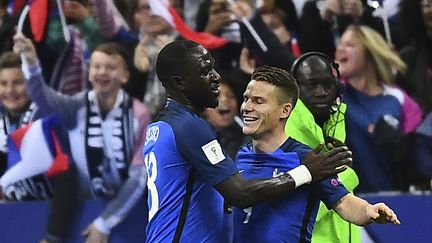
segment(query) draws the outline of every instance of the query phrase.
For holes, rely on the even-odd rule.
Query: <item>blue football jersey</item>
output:
[[[181,210],[186,193],[189,176],[193,173],[194,177],[191,197],[181,238],[181,242],[220,242],[222,237],[223,215],[223,198],[213,187],[238,172],[234,163],[222,149],[216,139],[216,134],[209,124],[203,119],[183,105],[170,99],[156,122],[148,125],[144,150],[144,157],[148,172],[148,190],[149,222],[147,228],[147,242],[172,242],[179,220]]]
[[[320,200],[322,200],[328,207],[332,207],[338,200],[348,193],[346,189],[336,177],[332,177],[320,182],[301,186],[289,194],[275,201],[257,204],[245,209],[234,208],[233,212],[234,216],[234,236],[235,242],[310,242],[312,234],[313,227],[317,213]],[[280,173],[288,171],[300,165],[302,160],[311,149],[305,145],[300,143],[292,138],[288,138],[286,142],[277,150],[271,154],[259,153],[255,153],[250,144],[242,148],[237,157],[236,162],[242,176],[248,179],[259,179],[275,177]]]

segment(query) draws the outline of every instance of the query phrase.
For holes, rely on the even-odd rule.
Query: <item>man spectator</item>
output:
[[[314,52],[309,52],[296,59],[292,68],[291,73],[298,83],[300,90],[299,99],[289,118],[285,127],[285,131],[287,135],[308,146],[313,147],[325,141],[336,141],[344,142],[346,137],[345,126],[345,118],[346,104],[341,101],[342,90],[343,88],[340,82],[338,72],[338,64],[333,61],[330,57],[322,53]],[[342,219],[335,211],[327,209],[324,203],[321,202],[317,216],[312,237],[312,242],[353,242],[351,243],[360,242],[360,232],[358,227]],[[337,175],[347,189],[351,192],[358,186],[359,181],[354,169],[349,168]]]

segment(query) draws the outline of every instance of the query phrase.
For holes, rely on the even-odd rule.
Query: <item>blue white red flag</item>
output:
[[[59,119],[55,116],[51,116],[46,118],[40,119],[32,123],[17,130],[10,135],[8,143],[8,170],[0,180],[0,183],[3,188],[8,185],[16,182],[36,175],[43,174],[49,177],[68,170],[70,165],[68,156],[62,148],[59,138],[54,129],[54,127],[59,125]]]

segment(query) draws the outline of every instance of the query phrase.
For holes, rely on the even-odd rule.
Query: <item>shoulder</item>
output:
[[[286,141],[281,147],[282,150],[286,152],[297,151],[308,151],[308,152],[312,150],[312,148],[307,145],[302,143],[291,137],[289,137]]]
[[[282,150],[287,153],[290,152],[296,152],[299,158],[301,162],[311,150],[312,152],[312,148],[307,145],[300,142],[290,137],[287,140],[281,147]]]
[[[207,133],[215,133],[211,127],[208,122],[207,122],[202,118],[196,114],[188,110],[184,109],[178,109],[175,107],[167,107],[162,111],[158,120],[165,122],[171,126],[176,136],[180,136],[184,135],[189,137],[192,133],[195,136],[199,136],[200,134]]]

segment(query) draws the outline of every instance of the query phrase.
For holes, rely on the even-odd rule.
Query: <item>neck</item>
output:
[[[330,113],[329,115],[325,117],[319,116],[321,117],[314,117],[315,123],[322,128],[323,128],[325,122],[330,119]]]
[[[349,78],[348,81],[351,86],[357,90],[367,95],[371,96],[381,94],[383,90],[383,88],[380,84],[378,79],[374,72],[370,71],[366,71],[359,75]]]
[[[168,98],[176,101],[187,107],[188,109],[192,110],[192,111],[200,116],[204,116],[203,115],[205,108],[200,108],[193,105],[186,97],[182,96],[175,95],[169,94],[167,94],[167,96]]]
[[[271,153],[273,152],[281,146],[288,138],[283,129],[278,129],[278,131],[272,134],[267,134],[262,136],[258,138],[252,138],[252,144],[255,152],[260,153]]]
[[[102,93],[97,93],[96,96],[100,110],[103,113],[107,113],[112,110],[117,99],[117,94],[118,96],[119,92],[115,93],[106,94]]]

